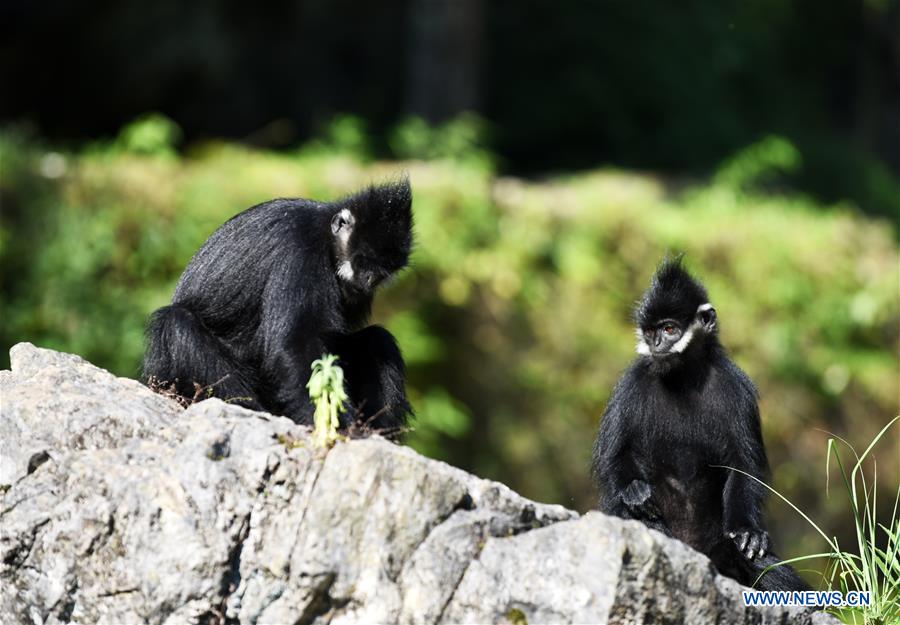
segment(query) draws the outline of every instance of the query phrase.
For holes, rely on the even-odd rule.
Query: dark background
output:
[[[751,3],[732,0],[554,2],[498,0],[273,1],[261,5],[230,0],[158,1],[27,2],[6,0],[0,10],[0,82],[3,86],[0,119],[32,121],[46,138],[76,141],[110,135],[148,109],[162,112],[180,125],[188,142],[207,137],[229,137],[268,147],[295,146],[341,111],[367,119],[377,152],[390,155],[385,130],[410,113],[436,123],[463,111],[476,111],[489,121],[491,145],[504,171],[528,174],[606,164],[701,175],[731,153],[770,132],[789,138],[805,156],[805,168],[791,183],[828,201],[850,197],[869,211],[900,218],[895,196],[900,160],[900,6],[895,0],[763,0]]]

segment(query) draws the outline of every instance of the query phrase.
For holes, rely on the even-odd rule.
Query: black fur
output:
[[[142,378],[175,384],[175,392],[188,398],[195,397],[195,383],[209,388],[212,395],[247,406],[287,416],[301,423],[311,423],[314,410],[306,389],[312,362],[326,353],[339,354],[351,403],[361,411],[359,417],[375,427],[395,431],[404,425],[411,410],[405,395],[404,363],[392,335],[378,326],[365,327],[376,286],[406,265],[412,243],[411,190],[407,179],[398,183],[373,187],[337,202],[323,203],[300,199],[277,199],[255,206],[235,216],[213,233],[192,259],[177,285],[172,304],[153,313],[148,328]],[[339,275],[339,267],[348,260],[353,271]]]
[[[739,469],[762,480],[769,470],[762,438],[756,388],[746,374],[732,362],[719,342],[715,312],[709,304],[706,291],[676,260],[663,262],[637,308],[635,316],[644,352],[618,381],[603,417],[593,453],[593,472],[601,492],[600,507],[605,513],[636,520],[681,540],[709,556],[719,571],[747,585],[753,585],[762,571],[779,560],[769,552],[763,514],[766,490],[758,482],[722,466]],[[755,587],[770,590],[796,590],[809,588],[789,566],[781,566],[765,574]],[[677,346],[689,329],[693,337],[681,352]]]

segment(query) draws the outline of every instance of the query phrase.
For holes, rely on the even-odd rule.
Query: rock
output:
[[[137,381],[115,377],[76,356],[36,348],[28,343],[21,343],[10,349],[11,371],[0,371],[0,397],[2,401],[2,418],[0,422],[0,485],[9,485],[27,474],[55,453],[114,447],[122,440],[132,437],[145,437],[176,420],[182,409],[175,403],[149,391]]]
[[[474,623],[830,623],[830,617],[796,610],[744,608],[738,583],[716,575],[706,557],[639,524],[528,501],[500,484],[483,480],[379,438],[341,442],[326,453],[310,448],[308,430],[284,418],[250,411],[212,399],[185,410],[134,381],[118,378],[75,357],[20,344],[12,349],[12,370],[0,373],[0,556],[0,623]]]

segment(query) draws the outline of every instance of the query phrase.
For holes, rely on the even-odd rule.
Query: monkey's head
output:
[[[347,289],[358,294],[371,295],[379,284],[407,265],[412,243],[412,215],[411,206],[412,194],[408,179],[399,182],[370,188],[332,205],[333,211],[330,223],[330,231],[333,238],[335,269],[339,282]]]
[[[650,360],[654,370],[660,373],[666,373],[684,364],[692,353],[698,353],[704,345],[717,341],[718,329],[716,311],[709,302],[706,289],[681,266],[681,257],[665,260],[655,274],[650,287],[644,294],[635,312],[638,340],[637,353]]]

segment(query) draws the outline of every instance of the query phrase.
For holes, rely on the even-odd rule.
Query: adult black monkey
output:
[[[724,467],[733,467],[762,480],[768,471],[757,403],[757,391],[749,377],[732,362],[718,340],[718,318],[703,286],[689,275],[678,259],[663,262],[636,310],[639,357],[618,382],[603,417],[593,455],[594,476],[601,489],[601,509],[608,514],[639,521],[683,541],[709,556],[719,571],[749,586],[755,583],[762,570],[780,560],[769,552],[769,538],[763,520],[765,489],[752,478]],[[795,590],[809,588],[789,566],[779,566],[766,573],[755,587],[767,590]]]
[[[311,423],[314,410],[305,385],[311,373],[311,363],[328,351],[340,355],[350,400],[372,427],[397,432],[412,411],[405,396],[404,364],[393,336],[380,326],[365,327],[376,286],[406,265],[412,242],[411,190],[407,179],[397,183],[374,187],[330,204],[300,199],[277,199],[253,207],[233,217],[212,234],[190,262],[177,285],[172,304],[156,311],[149,322],[142,378],[174,383],[176,392],[191,399],[195,393],[194,383],[210,388],[213,395],[250,407],[288,416],[300,423]]]

